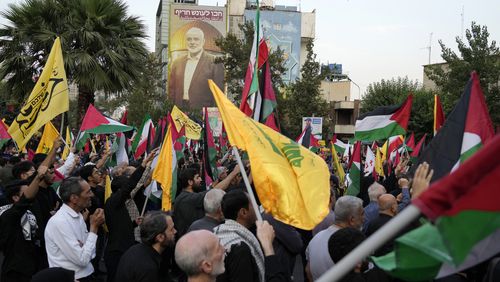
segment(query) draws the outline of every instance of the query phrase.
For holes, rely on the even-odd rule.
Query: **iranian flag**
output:
[[[250,116],[259,121],[260,108],[262,103],[262,98],[259,93],[259,89],[258,72],[261,62],[259,55],[260,44],[264,42],[262,30],[260,27],[260,11],[257,0],[257,7],[255,19],[254,36],[250,58],[246,73],[240,108],[240,110],[248,116]]]
[[[140,130],[136,135],[132,144],[132,152],[134,152],[134,157],[135,159],[139,159],[146,151],[148,144],[149,137],[151,128],[152,128],[153,124],[153,123],[149,114],[146,114],[146,115],[143,120]]]
[[[413,96],[410,94],[404,103],[400,106],[385,106],[377,108],[373,111],[364,114],[359,117],[355,124],[355,139],[365,141],[373,141],[382,139],[386,139],[392,136],[399,135],[404,135],[406,132],[411,111]]]
[[[349,195],[356,196],[359,194],[360,190],[361,171],[360,167],[361,163],[361,142],[357,141],[354,146],[353,153],[350,160],[350,167],[348,176],[349,180],[349,183],[346,194]]]
[[[500,191],[498,184],[498,177],[500,173],[500,136],[496,136],[478,152],[471,157],[454,172],[433,183],[422,195],[412,202],[435,224],[428,223],[400,237],[396,241],[395,251],[385,256],[374,259],[375,263],[382,269],[399,278],[410,281],[421,281],[444,277],[468,268],[487,260],[500,252],[500,206],[498,202]]]

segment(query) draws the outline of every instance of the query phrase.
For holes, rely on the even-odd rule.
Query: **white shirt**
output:
[[[56,214],[49,219],[45,231],[46,250],[48,259],[49,267],[60,267],[75,271],[75,279],[86,277],[90,275],[94,272],[94,268],[90,262],[95,256],[96,243],[97,237],[96,233],[88,232],[82,215],[71,208],[67,205],[63,204]]]
[[[310,242],[306,250],[306,258],[309,263],[310,270],[312,277],[314,281],[318,279],[327,271],[334,265],[333,261],[330,256],[328,249],[328,241],[332,234],[333,234],[340,229],[337,226],[333,225],[326,229],[316,234]]]
[[[191,54],[188,53],[187,59],[184,76],[183,99],[184,100],[189,100],[189,90],[192,79],[194,73],[198,63],[201,57],[203,50],[199,52],[197,56],[191,57]]]

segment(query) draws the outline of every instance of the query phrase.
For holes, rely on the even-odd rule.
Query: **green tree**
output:
[[[234,33],[228,33],[227,36],[216,39],[216,44],[227,56],[219,58],[216,61],[224,64],[225,70],[225,81],[228,87],[227,92],[228,96],[232,98],[238,105],[241,101],[241,94],[243,89],[245,76],[251,53],[254,35],[254,25],[253,21],[247,21],[239,26],[244,35],[243,39],[239,39]],[[269,60],[271,67],[271,75],[276,95],[280,97],[280,91],[284,86],[282,75],[286,72],[284,54],[283,50],[279,49],[270,51]]]
[[[301,133],[302,117],[313,116],[324,117],[324,128],[327,128],[330,124],[328,116],[328,104],[322,97],[320,88],[322,80],[324,76],[320,70],[320,64],[316,60],[316,55],[313,51],[314,44],[313,40],[309,40],[306,45],[307,51],[306,60],[301,69],[301,77],[287,87],[286,92],[286,96],[282,103],[280,120],[283,132],[293,140]]]
[[[404,102],[410,92],[414,95],[410,119],[408,127],[408,131],[415,132],[417,139],[425,133],[432,134],[433,130],[433,99],[434,92],[426,90],[419,84],[405,77],[404,78],[398,77],[397,79],[385,80],[384,79],[379,82],[371,83],[368,87],[362,101],[362,113],[369,112],[380,106],[384,106],[400,104]]]
[[[443,93],[443,105],[445,112],[449,112],[454,106],[463,92],[472,71],[476,71],[479,75],[481,84],[493,123],[498,127],[500,124],[500,91],[500,50],[495,40],[489,41],[489,33],[486,26],[481,26],[472,21],[471,28],[466,30],[466,43],[460,37],[456,37],[456,41],[459,53],[459,55],[450,48],[446,47],[442,40],[439,41],[442,51],[441,56],[446,64],[441,64],[429,67],[426,71],[426,75],[433,81]]]
[[[19,4],[11,4],[7,10],[2,12],[2,16],[11,23],[0,27],[0,79],[7,79],[7,84],[11,95],[21,101],[30,93],[34,85],[34,80],[39,74],[44,65],[54,40],[58,35],[61,39],[65,67],[69,81],[75,82],[78,86],[78,113],[81,120],[90,102],[94,104],[94,95],[96,91],[112,93],[130,89],[143,71],[147,51],[142,39],[146,38],[144,26],[137,17],[127,15],[127,5],[120,0],[29,0]]]
[[[108,114],[112,114],[114,110],[120,107],[125,107],[128,111],[128,120],[129,124],[138,127],[142,124],[143,119],[146,114],[150,115],[153,121],[157,121],[161,117],[167,114],[171,109],[173,105],[173,101],[162,93],[161,64],[158,59],[154,54],[150,54],[144,63],[145,69],[129,90],[113,95],[104,96],[103,99],[99,99],[97,105],[105,109]]]

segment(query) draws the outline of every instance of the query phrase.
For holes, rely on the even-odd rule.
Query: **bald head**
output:
[[[218,237],[206,230],[196,230],[188,233],[181,237],[176,246],[175,251],[175,259],[179,267],[190,277],[204,275],[215,277],[225,271],[224,266],[224,249],[222,245],[220,245]]]
[[[383,194],[378,198],[379,212],[393,216],[397,214],[397,199],[391,194]]]

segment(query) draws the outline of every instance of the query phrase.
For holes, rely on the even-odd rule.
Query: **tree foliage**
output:
[[[173,103],[170,97],[166,97],[162,92],[161,65],[157,58],[154,54],[150,54],[144,64],[145,68],[144,71],[132,86],[130,90],[119,93],[112,96],[105,96],[96,104],[105,109],[108,114],[112,114],[115,109],[120,108],[124,108],[128,110],[128,124],[139,127],[142,123],[144,117],[147,113],[151,116],[152,120],[156,122],[160,117],[164,116],[171,110]]]
[[[225,68],[225,81],[227,85],[227,95],[239,105],[241,101],[241,94],[243,89],[245,76],[251,53],[254,36],[254,25],[253,21],[247,21],[243,24],[238,25],[242,31],[244,36],[241,40],[234,33],[228,33],[227,36],[216,39],[216,44],[227,56],[217,59],[217,63],[223,63]],[[271,74],[275,93],[279,96],[279,89],[284,87],[282,76],[286,71],[284,64],[285,62],[283,50],[279,49],[271,50],[269,56],[269,60],[271,67]]]
[[[282,129],[290,138],[295,139],[301,133],[302,121],[302,117],[313,116],[324,117],[324,128],[329,126],[328,104],[322,97],[320,88],[322,80],[324,76],[320,71],[320,64],[316,60],[316,55],[313,51],[314,43],[312,39],[307,42],[307,54],[305,62],[301,69],[301,77],[287,87],[286,92],[286,98],[278,100],[279,106],[281,110],[280,115]]]
[[[376,108],[382,106],[394,105],[403,103],[410,93],[414,95],[410,119],[408,127],[408,131],[415,132],[417,139],[425,133],[429,135],[433,133],[433,106],[434,100],[432,91],[425,90],[421,85],[405,77],[405,78],[398,77],[397,79],[386,80],[382,80],[379,82],[371,83],[368,87],[362,101],[362,112],[368,112],[372,111]]]
[[[81,119],[88,105],[94,102],[94,95],[96,91],[112,93],[130,89],[142,72],[147,51],[142,40],[146,37],[144,26],[137,17],[127,15],[127,5],[120,0],[29,0],[18,4],[11,4],[7,10],[2,12],[2,16],[11,23],[0,27],[0,79],[6,79],[10,95],[21,102],[29,94],[45,63],[55,38],[59,36],[61,40],[65,68],[69,80],[77,83],[79,91],[79,114]]]
[[[470,72],[475,71],[479,74],[481,87],[482,87],[493,123],[498,127],[500,124],[500,91],[500,50],[495,40],[489,41],[489,33],[486,26],[481,26],[472,21],[471,28],[466,30],[466,41],[464,42],[460,37],[456,37],[456,41],[458,49],[458,54],[450,48],[445,45],[441,40],[439,41],[442,51],[441,56],[447,65],[440,64],[429,67],[425,74],[438,86],[439,90],[443,92],[443,105],[445,112],[449,112],[454,106],[460,97],[470,77]]]

